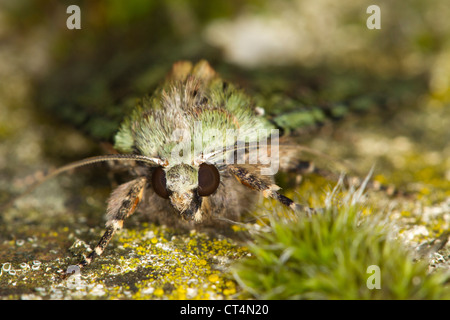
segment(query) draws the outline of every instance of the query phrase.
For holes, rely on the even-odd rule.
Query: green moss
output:
[[[402,243],[389,238],[389,230],[377,216],[369,215],[362,216],[362,208],[355,206],[342,206],[341,208],[329,207],[324,214],[319,214],[310,219],[300,217],[294,222],[291,218],[287,221],[274,217],[270,220],[270,230],[260,234],[249,248],[252,257],[240,261],[234,269],[236,278],[245,289],[259,299],[437,299],[450,298],[450,287],[444,285],[449,278],[440,273],[429,275],[427,262],[414,262]],[[380,273],[380,289],[370,289],[367,284],[372,273],[368,271],[370,266],[378,266]]]

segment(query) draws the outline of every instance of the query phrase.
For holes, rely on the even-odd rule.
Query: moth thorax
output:
[[[178,164],[166,170],[166,180],[167,188],[173,192],[182,193],[192,190],[198,186],[198,170],[190,165],[184,164]]]

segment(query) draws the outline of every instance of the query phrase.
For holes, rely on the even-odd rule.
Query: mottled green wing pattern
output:
[[[388,118],[390,113],[398,111],[399,105],[415,105],[419,96],[424,93],[426,80],[423,76],[411,77],[383,77],[367,72],[345,71],[325,69],[309,69],[294,67],[274,67],[249,71],[235,70],[231,77],[246,87],[247,92],[252,95],[256,105],[264,109],[267,117],[272,122],[286,133],[303,132],[308,129],[312,129],[326,122],[338,120],[351,114],[382,112]]]
[[[424,78],[381,78],[369,73],[335,72],[328,70],[310,70],[298,67],[243,70],[223,63],[211,64],[227,83],[234,85],[248,95],[248,103],[263,109],[267,118],[277,127],[287,134],[317,127],[325,122],[339,119],[353,113],[381,111],[388,115],[401,101],[402,105],[413,103],[424,89]],[[149,61],[141,71],[132,73],[126,78],[120,72],[115,75],[99,73],[93,73],[83,80],[75,76],[57,83],[50,80],[43,84],[37,98],[41,101],[40,107],[66,122],[79,128],[95,139],[113,142],[113,138],[122,122],[138,106],[160,108],[163,88],[167,88],[168,79],[184,78],[182,67],[178,70],[179,74],[172,74],[166,77],[173,61],[166,61],[159,63]],[[76,91],[68,90],[63,94],[65,87],[75,87]]]
[[[212,68],[207,61],[203,60],[193,66],[191,62],[179,62],[174,65],[166,81],[149,98],[142,100],[138,108],[124,120],[115,138],[115,146],[118,151],[128,153],[136,151],[142,154],[157,156],[167,160],[174,147],[185,142],[189,144],[188,148],[194,150],[196,141],[201,141],[201,146],[196,146],[205,154],[221,149],[228,145],[232,148],[236,142],[237,137],[231,137],[230,141],[225,141],[230,138],[228,134],[229,130],[236,132],[250,141],[257,141],[263,137],[258,130],[265,129],[267,136],[273,127],[267,120],[256,113],[252,99],[242,90],[237,89],[234,85],[223,81],[220,77]],[[184,130],[193,138],[180,143],[180,138],[174,136],[175,130]]]

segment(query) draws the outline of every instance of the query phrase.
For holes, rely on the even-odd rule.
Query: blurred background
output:
[[[111,142],[121,120],[135,105],[136,99],[152,92],[175,61],[207,59],[222,77],[235,83],[254,97],[257,105],[264,108],[268,117],[286,133],[297,137],[300,142],[339,158],[350,159],[361,172],[366,172],[377,162],[376,176],[380,181],[404,186],[420,193],[425,204],[438,206],[439,223],[430,227],[437,235],[449,226],[450,183],[450,7],[447,0],[409,0],[405,1],[353,0],[334,1],[330,0],[229,0],[199,1],[166,0],[92,1],[0,0],[0,204],[21,191],[27,176],[36,171],[105,152],[104,143]],[[6,241],[35,234],[37,229],[28,230],[26,226],[38,224],[43,229],[60,224],[97,227],[110,187],[104,173],[81,170],[83,174],[60,177],[57,181],[48,182],[19,205],[21,209],[3,214],[0,239]],[[68,30],[66,23],[71,14],[66,12],[69,5],[78,5],[81,11],[81,29]],[[381,29],[369,29],[366,23],[371,14],[365,11],[375,3],[381,10]],[[8,244],[2,244],[2,252],[8,252]],[[59,245],[62,249],[70,245],[70,241]],[[11,258],[0,254],[0,262]],[[67,211],[80,214],[60,215]]]

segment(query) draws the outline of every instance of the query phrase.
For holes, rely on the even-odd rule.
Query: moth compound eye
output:
[[[215,192],[219,185],[220,181],[220,176],[219,172],[215,166],[208,164],[204,163],[200,165],[198,173],[198,196],[208,196]]]
[[[167,199],[169,198],[170,193],[166,186],[166,178],[165,173],[162,167],[158,167],[153,171],[152,178],[152,185],[155,192],[161,197]]]

